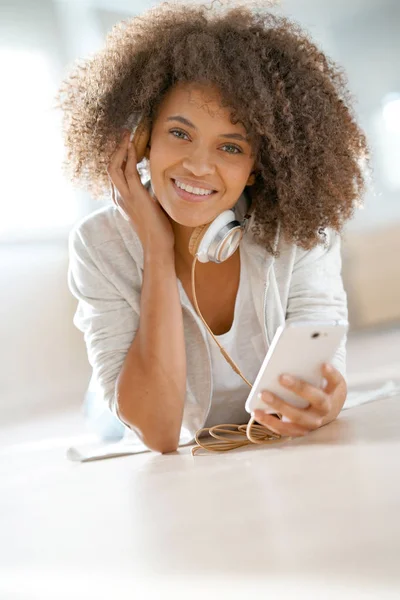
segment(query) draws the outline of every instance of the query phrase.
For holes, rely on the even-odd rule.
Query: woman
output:
[[[253,13],[243,6],[217,13],[202,7],[164,6],[114,28],[103,50],[74,69],[61,88],[59,96],[64,115],[67,162],[73,180],[82,182],[96,198],[110,191],[110,181],[118,193],[117,205],[127,214],[127,221],[115,205],[100,209],[79,222],[70,235],[69,287],[79,302],[74,322],[84,335],[100,402],[117,417],[122,429],[131,429],[152,451],[169,452],[193,440],[197,429],[225,422],[243,423],[249,418],[243,407],[249,388],[229,367],[194,310],[190,280],[193,257],[187,248],[194,229],[235,206],[242,193],[250,195],[253,211],[249,227],[238,249],[224,263],[198,263],[196,275],[197,301],[207,324],[250,381],[254,381],[276,329],[283,321],[347,319],[346,297],[341,280],[340,233],[360,199],[365,183],[360,162],[368,157],[366,138],[354,119],[344,75],[293,22],[265,11]],[[344,341],[332,362],[323,369],[326,386],[320,389],[296,380],[281,381],[309,402],[308,409],[296,408],[265,392],[264,401],[286,419],[257,412],[257,421],[281,436],[301,436],[337,418],[346,398]],[[150,175],[151,189],[145,188],[136,168],[137,155],[129,133],[142,119],[149,123],[150,137],[143,165]]]

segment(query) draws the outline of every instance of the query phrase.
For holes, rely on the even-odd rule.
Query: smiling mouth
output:
[[[178,195],[184,199],[189,200],[201,201],[211,197],[212,196],[217,193],[217,191],[212,189],[211,194],[195,194],[187,191],[183,189],[176,185],[176,181],[175,179],[171,179],[171,181],[175,190]]]

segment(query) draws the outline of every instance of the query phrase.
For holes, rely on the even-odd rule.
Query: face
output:
[[[152,130],[150,142],[150,171],[153,190],[158,200],[171,219],[183,226],[194,227],[211,222],[217,215],[235,205],[245,186],[254,164],[251,145],[247,138],[246,130],[242,124],[231,125],[229,108],[221,108],[219,92],[215,89],[194,84],[178,84],[168,92],[159,108]],[[185,191],[181,189],[182,185],[192,187]]]

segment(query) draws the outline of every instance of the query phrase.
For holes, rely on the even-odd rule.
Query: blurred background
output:
[[[101,206],[83,192],[75,190],[64,178],[61,169],[63,153],[59,114],[53,109],[56,90],[69,65],[78,58],[87,56],[102,46],[106,34],[115,23],[139,13],[158,2],[137,0],[1,0],[0,5],[0,65],[2,76],[2,92],[0,98],[0,162],[3,173],[2,180],[0,234],[0,423],[10,424],[73,410],[81,406],[91,375],[82,334],[72,324],[76,303],[67,287],[68,233],[76,221]],[[286,0],[276,9],[295,18],[308,30],[326,53],[346,68],[350,88],[357,98],[356,110],[372,149],[373,179],[365,198],[365,206],[347,227],[343,248],[343,273],[349,300],[351,331],[349,342],[348,365],[350,382],[356,383],[371,375],[383,380],[400,372],[400,72],[400,3],[396,0]]]

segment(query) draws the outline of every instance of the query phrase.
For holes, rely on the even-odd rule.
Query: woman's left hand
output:
[[[263,391],[261,395],[263,401],[276,412],[287,418],[290,422],[283,421],[272,415],[265,413],[261,410],[256,410],[253,415],[257,422],[264,425],[269,429],[283,437],[294,437],[303,436],[335,419],[340,412],[346,399],[347,389],[346,382],[340,372],[331,365],[323,365],[322,373],[327,382],[323,389],[315,387],[299,379],[288,376],[282,375],[279,381],[282,386],[292,391],[297,395],[309,402],[308,408],[297,408],[281,399],[277,396],[267,391]]]

